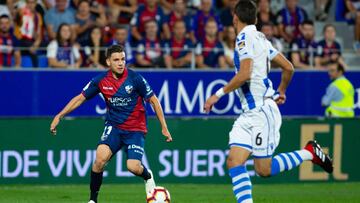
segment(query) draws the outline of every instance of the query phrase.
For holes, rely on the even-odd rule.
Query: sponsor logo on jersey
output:
[[[238,44],[239,50],[243,49],[245,46],[245,41],[240,41]]]
[[[124,97],[126,98],[120,97],[111,97],[113,98],[109,98],[109,102],[114,106],[128,106],[129,104],[132,100],[130,97]]]
[[[106,90],[113,90],[113,87],[109,87],[103,86],[103,89]]]

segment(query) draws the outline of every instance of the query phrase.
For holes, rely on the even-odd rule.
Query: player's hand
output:
[[[54,135],[56,135],[57,131],[56,128],[60,121],[60,117],[59,116],[55,116],[50,126],[50,132]]]
[[[171,135],[167,128],[163,128],[165,129],[162,129],[162,133],[166,138],[166,142],[172,142],[172,140],[173,140]]]
[[[204,111],[207,113],[209,113],[211,110],[214,104],[218,102],[219,98],[218,96],[214,95],[211,96],[211,97],[207,99],[205,104],[204,107]]]
[[[275,102],[279,105],[281,105],[285,103],[286,101],[286,97],[285,93],[281,93],[281,91],[275,100]]]

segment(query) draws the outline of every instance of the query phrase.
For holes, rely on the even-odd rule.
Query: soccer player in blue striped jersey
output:
[[[204,108],[205,112],[210,112],[213,105],[224,95],[233,91],[237,91],[241,104],[242,112],[234,124],[233,128],[229,134],[229,143],[230,151],[227,160],[227,165],[233,186],[233,191],[238,203],[249,203],[253,202],[251,181],[247,172],[245,164],[249,156],[253,155],[255,170],[258,175],[263,177],[274,176],[284,171],[290,170],[298,166],[305,161],[311,161],[324,169],[327,173],[332,173],[333,169],[332,162],[328,155],[326,155],[316,141],[309,141],[307,145],[303,149],[287,153],[283,153],[273,156],[275,150],[279,143],[280,137],[281,115],[277,105],[284,104],[286,99],[285,92],[291,80],[294,71],[293,66],[283,55],[273,48],[271,44],[265,37],[263,33],[257,31],[255,26],[257,9],[255,3],[249,0],[242,0],[237,3],[235,10],[233,21],[237,34],[234,56],[234,62],[236,74],[228,84],[221,88],[206,101]],[[280,66],[282,70],[282,76],[280,84],[276,92],[273,88],[268,75],[271,60]]]

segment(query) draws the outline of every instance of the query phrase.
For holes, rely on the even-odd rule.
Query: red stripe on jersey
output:
[[[130,131],[137,131],[144,132],[145,134],[147,133],[146,118],[146,111],[144,107],[143,102],[141,97],[138,97],[137,103],[133,111],[129,116],[125,122],[119,125],[118,126],[119,129]]]
[[[119,79],[115,79],[112,74],[111,70],[107,72],[109,73],[99,82],[98,86],[100,90],[101,94],[102,93],[106,100],[107,103],[111,97],[112,98],[115,93],[116,95],[116,93],[127,78],[128,74],[128,71],[126,67],[121,77]]]

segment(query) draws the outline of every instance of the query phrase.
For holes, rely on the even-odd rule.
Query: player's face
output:
[[[106,61],[110,68],[113,73],[118,74],[122,74],[124,71],[126,62],[125,53],[126,52],[115,52],[117,53],[112,53],[110,57]]]
[[[334,41],[336,37],[336,31],[334,27],[328,27],[325,31],[324,35],[326,40],[330,41]]]
[[[238,29],[237,31],[238,24],[240,21],[236,14],[233,14],[233,25],[235,29],[237,35],[239,33]]]

